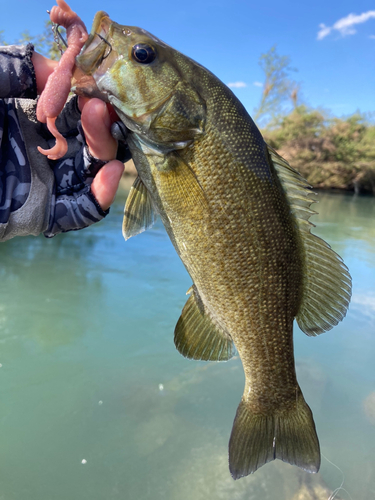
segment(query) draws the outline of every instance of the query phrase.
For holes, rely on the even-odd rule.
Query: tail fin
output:
[[[318,472],[320,465],[320,447],[311,410],[305,401],[299,389],[295,407],[291,410],[270,415],[252,414],[248,404],[243,398],[239,405],[234,422],[229,445],[229,469],[234,480],[254,472],[263,465],[277,458],[303,469],[308,472],[314,473]]]

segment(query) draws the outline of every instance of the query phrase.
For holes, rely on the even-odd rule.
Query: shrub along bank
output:
[[[275,149],[316,188],[349,190],[375,194],[375,125],[364,116],[358,113],[347,118],[328,118],[320,111],[302,106],[298,106],[289,114],[268,125],[262,132],[267,142]]]

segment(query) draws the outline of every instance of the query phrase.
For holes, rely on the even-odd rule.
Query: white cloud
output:
[[[369,38],[371,39],[375,39],[375,35],[370,35]]]
[[[254,84],[252,85],[259,87],[263,87],[263,83],[256,81],[252,83]]]
[[[228,87],[233,88],[242,88],[247,87],[247,85],[246,83],[241,81],[236,81],[238,82],[232,82],[227,84]]]
[[[375,12],[374,10],[368,11],[358,15],[352,13],[345,17],[340,19],[334,23],[331,27],[327,26],[323,23],[319,25],[320,30],[318,31],[317,38],[319,40],[321,40],[330,34],[334,30],[338,31],[342,36],[346,36],[355,34],[356,30],[353,26],[357,24],[360,24],[365,22],[372,18],[375,18]]]
[[[319,26],[320,30],[317,35],[317,39],[320,40],[327,36],[330,32],[331,32],[332,28],[325,26],[322,22]]]
[[[374,294],[370,292],[365,292],[367,293],[359,293],[353,294],[351,301],[352,305],[366,306],[373,310],[375,313],[375,296]]]
[[[362,291],[358,293],[354,293],[351,299],[351,311],[354,313],[359,314],[363,317],[370,318],[371,320],[375,320],[375,294],[371,292],[367,291]]]

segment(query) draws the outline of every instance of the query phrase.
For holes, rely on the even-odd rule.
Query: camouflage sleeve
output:
[[[0,98],[12,98],[16,97],[31,98],[36,98],[37,94],[36,83],[36,78],[33,64],[31,59],[34,51],[34,46],[30,43],[25,46],[19,45],[12,45],[0,47]]]
[[[31,182],[31,174],[29,162],[17,117],[15,110],[11,102],[0,100],[0,237],[3,236],[1,229],[8,223],[11,213],[18,211],[25,203],[29,195]]]

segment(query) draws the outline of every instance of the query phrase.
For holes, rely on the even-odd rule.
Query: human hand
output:
[[[107,215],[109,206],[113,201],[124,167],[123,163],[114,159],[117,152],[117,142],[110,133],[111,124],[119,118],[102,100],[82,98],[77,102],[82,114],[79,115],[75,99],[71,99],[65,106],[63,112],[59,117],[61,130],[70,131],[76,122],[81,118],[79,127],[87,145],[77,151],[74,137],[67,138],[72,147],[66,156],[52,163],[55,179],[55,195],[53,199],[49,226],[44,233],[48,238],[62,232],[80,229],[97,222]]]
[[[123,164],[119,161],[115,160],[117,149],[117,141],[111,136],[110,129],[112,123],[116,120],[116,116],[111,115],[105,103],[98,99],[90,99],[79,97],[79,107],[82,114],[82,125],[91,156],[107,162],[97,174],[91,186],[91,190],[104,211],[108,209],[114,199],[124,168]],[[46,84],[48,78],[58,64],[58,62],[47,58],[35,51],[32,56],[32,60],[36,76],[37,88],[38,95],[40,95]]]
[[[112,109],[111,113],[104,102],[97,98],[91,99],[79,97],[78,104],[81,114],[81,122],[89,152],[93,157],[109,163],[104,164],[97,173],[91,183],[91,192],[99,204],[104,213],[97,216],[93,215],[93,219],[101,217],[108,210],[114,199],[124,168],[123,163],[115,159],[117,151],[117,142],[112,136],[110,132],[111,125],[118,118]],[[36,77],[37,87],[37,93],[41,94],[46,84],[48,78],[59,62],[51,60],[34,51],[32,58]],[[57,232],[68,230],[74,219],[65,215],[71,211],[72,207],[65,206],[63,211],[65,219],[70,219],[71,222],[65,227],[61,227],[56,218],[55,222],[54,229],[49,232],[50,235]],[[72,206],[76,204],[76,198],[72,197]],[[85,224],[83,220],[76,226]]]

